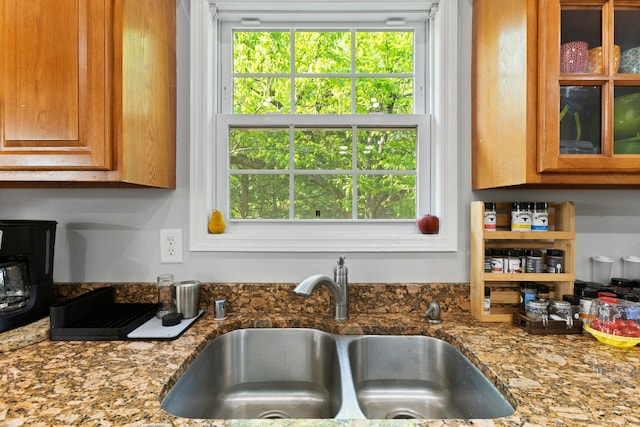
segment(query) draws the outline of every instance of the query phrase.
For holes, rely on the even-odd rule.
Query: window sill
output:
[[[255,252],[400,252],[454,252],[457,248],[456,242],[444,233],[429,235],[424,235],[419,233],[398,235],[399,234],[375,234],[371,235],[335,233],[321,233],[316,232],[303,234],[265,233],[259,235],[226,233],[220,234],[209,234],[196,236],[191,242],[191,251]]]

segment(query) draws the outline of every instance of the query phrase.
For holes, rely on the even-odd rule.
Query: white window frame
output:
[[[457,248],[457,0],[408,1],[370,0],[326,0],[322,2],[306,2],[287,0],[191,0],[190,67],[190,250],[195,251],[255,252],[454,252]],[[431,67],[431,119],[427,126],[431,139],[431,188],[429,204],[432,212],[441,218],[439,234],[427,235],[420,234],[414,221],[364,221],[356,223],[347,221],[297,221],[284,224],[267,222],[263,225],[236,227],[231,223],[224,234],[208,234],[207,227],[209,217],[216,204],[215,196],[216,180],[221,179],[216,164],[217,152],[214,142],[219,136],[217,117],[220,106],[215,95],[219,84],[220,72],[214,59],[218,53],[218,32],[217,11],[232,7],[240,19],[265,8],[287,11],[297,8],[297,13],[324,13],[343,6],[346,2],[355,9],[379,12],[387,16],[391,6],[401,21],[403,13],[424,10],[431,14],[428,37],[434,41],[430,59]]]

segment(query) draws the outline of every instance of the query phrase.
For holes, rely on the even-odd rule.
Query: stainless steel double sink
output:
[[[504,417],[514,413],[514,408],[484,375],[457,349],[443,340],[426,336],[336,335],[317,330],[292,328],[268,329],[243,329],[230,332],[215,338],[187,369],[162,401],[162,409],[176,416],[205,419],[278,419],[282,418],[395,419],[483,419]]]

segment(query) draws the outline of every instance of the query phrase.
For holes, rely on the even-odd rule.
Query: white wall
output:
[[[58,221],[54,276],[56,282],[112,282],[153,281],[159,273],[172,272],[178,280],[193,279],[210,282],[296,282],[313,273],[330,273],[339,254],[192,253],[188,251],[188,171],[189,143],[188,120],[189,114],[188,91],[188,17],[186,0],[178,0],[178,121],[177,190],[141,189],[99,189],[0,190],[0,219],[50,219]],[[469,217],[468,208],[470,200],[573,200],[576,205],[576,270],[579,278],[590,279],[589,256],[602,254],[617,258],[631,254],[640,255],[640,198],[637,190],[496,190],[472,192],[470,181],[471,152],[470,145],[470,86],[471,0],[458,0],[460,17],[459,58],[460,68],[459,107],[459,240],[457,253],[433,254],[346,254],[351,282],[467,282],[469,278]],[[159,264],[159,230],[163,228],[182,228],[185,241],[184,264]],[[614,275],[621,273],[619,261],[614,267]]]

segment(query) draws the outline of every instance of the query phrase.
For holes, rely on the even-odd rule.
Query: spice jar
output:
[[[509,249],[505,251],[505,257],[506,261],[505,265],[506,267],[504,271],[506,273],[522,273],[521,264],[521,251],[517,249]]]
[[[564,272],[564,251],[557,249],[548,249],[546,252],[546,265],[548,273],[560,273]]]
[[[584,322],[588,319],[591,306],[593,300],[597,298],[597,290],[589,287],[585,287],[577,290],[576,294],[580,299],[580,308],[579,315],[580,319]]]
[[[545,202],[537,202],[533,203],[532,218],[531,227],[531,231],[548,231],[549,228],[548,223],[548,204]]]
[[[530,282],[522,282],[520,286],[520,310],[522,313],[526,313],[526,307],[529,301],[537,299],[536,298],[537,291],[538,287],[536,283]]]
[[[548,286],[544,285],[538,285],[537,295],[537,299],[542,300],[549,300],[550,298],[550,290]]]
[[[543,321],[543,327],[547,329],[548,323],[548,302],[545,300],[530,300],[526,307],[526,316],[532,320],[539,321]]]
[[[530,202],[513,202],[511,212],[511,231],[531,231],[531,217]]]
[[[542,251],[535,249],[529,249],[525,251],[525,273],[542,273]]]
[[[570,302],[566,301],[560,301],[556,300],[552,301],[549,307],[549,317],[554,320],[564,321],[566,325],[566,329],[571,329],[573,326],[573,317],[572,308]]]
[[[504,273],[504,251],[501,249],[492,249],[491,268],[491,273]]]
[[[491,232],[496,231],[497,225],[497,221],[496,206],[495,202],[485,202],[484,207],[485,205],[484,214],[484,230]]]
[[[493,250],[490,248],[485,248],[484,263],[484,272],[490,273],[491,272],[492,264],[492,254]]]

